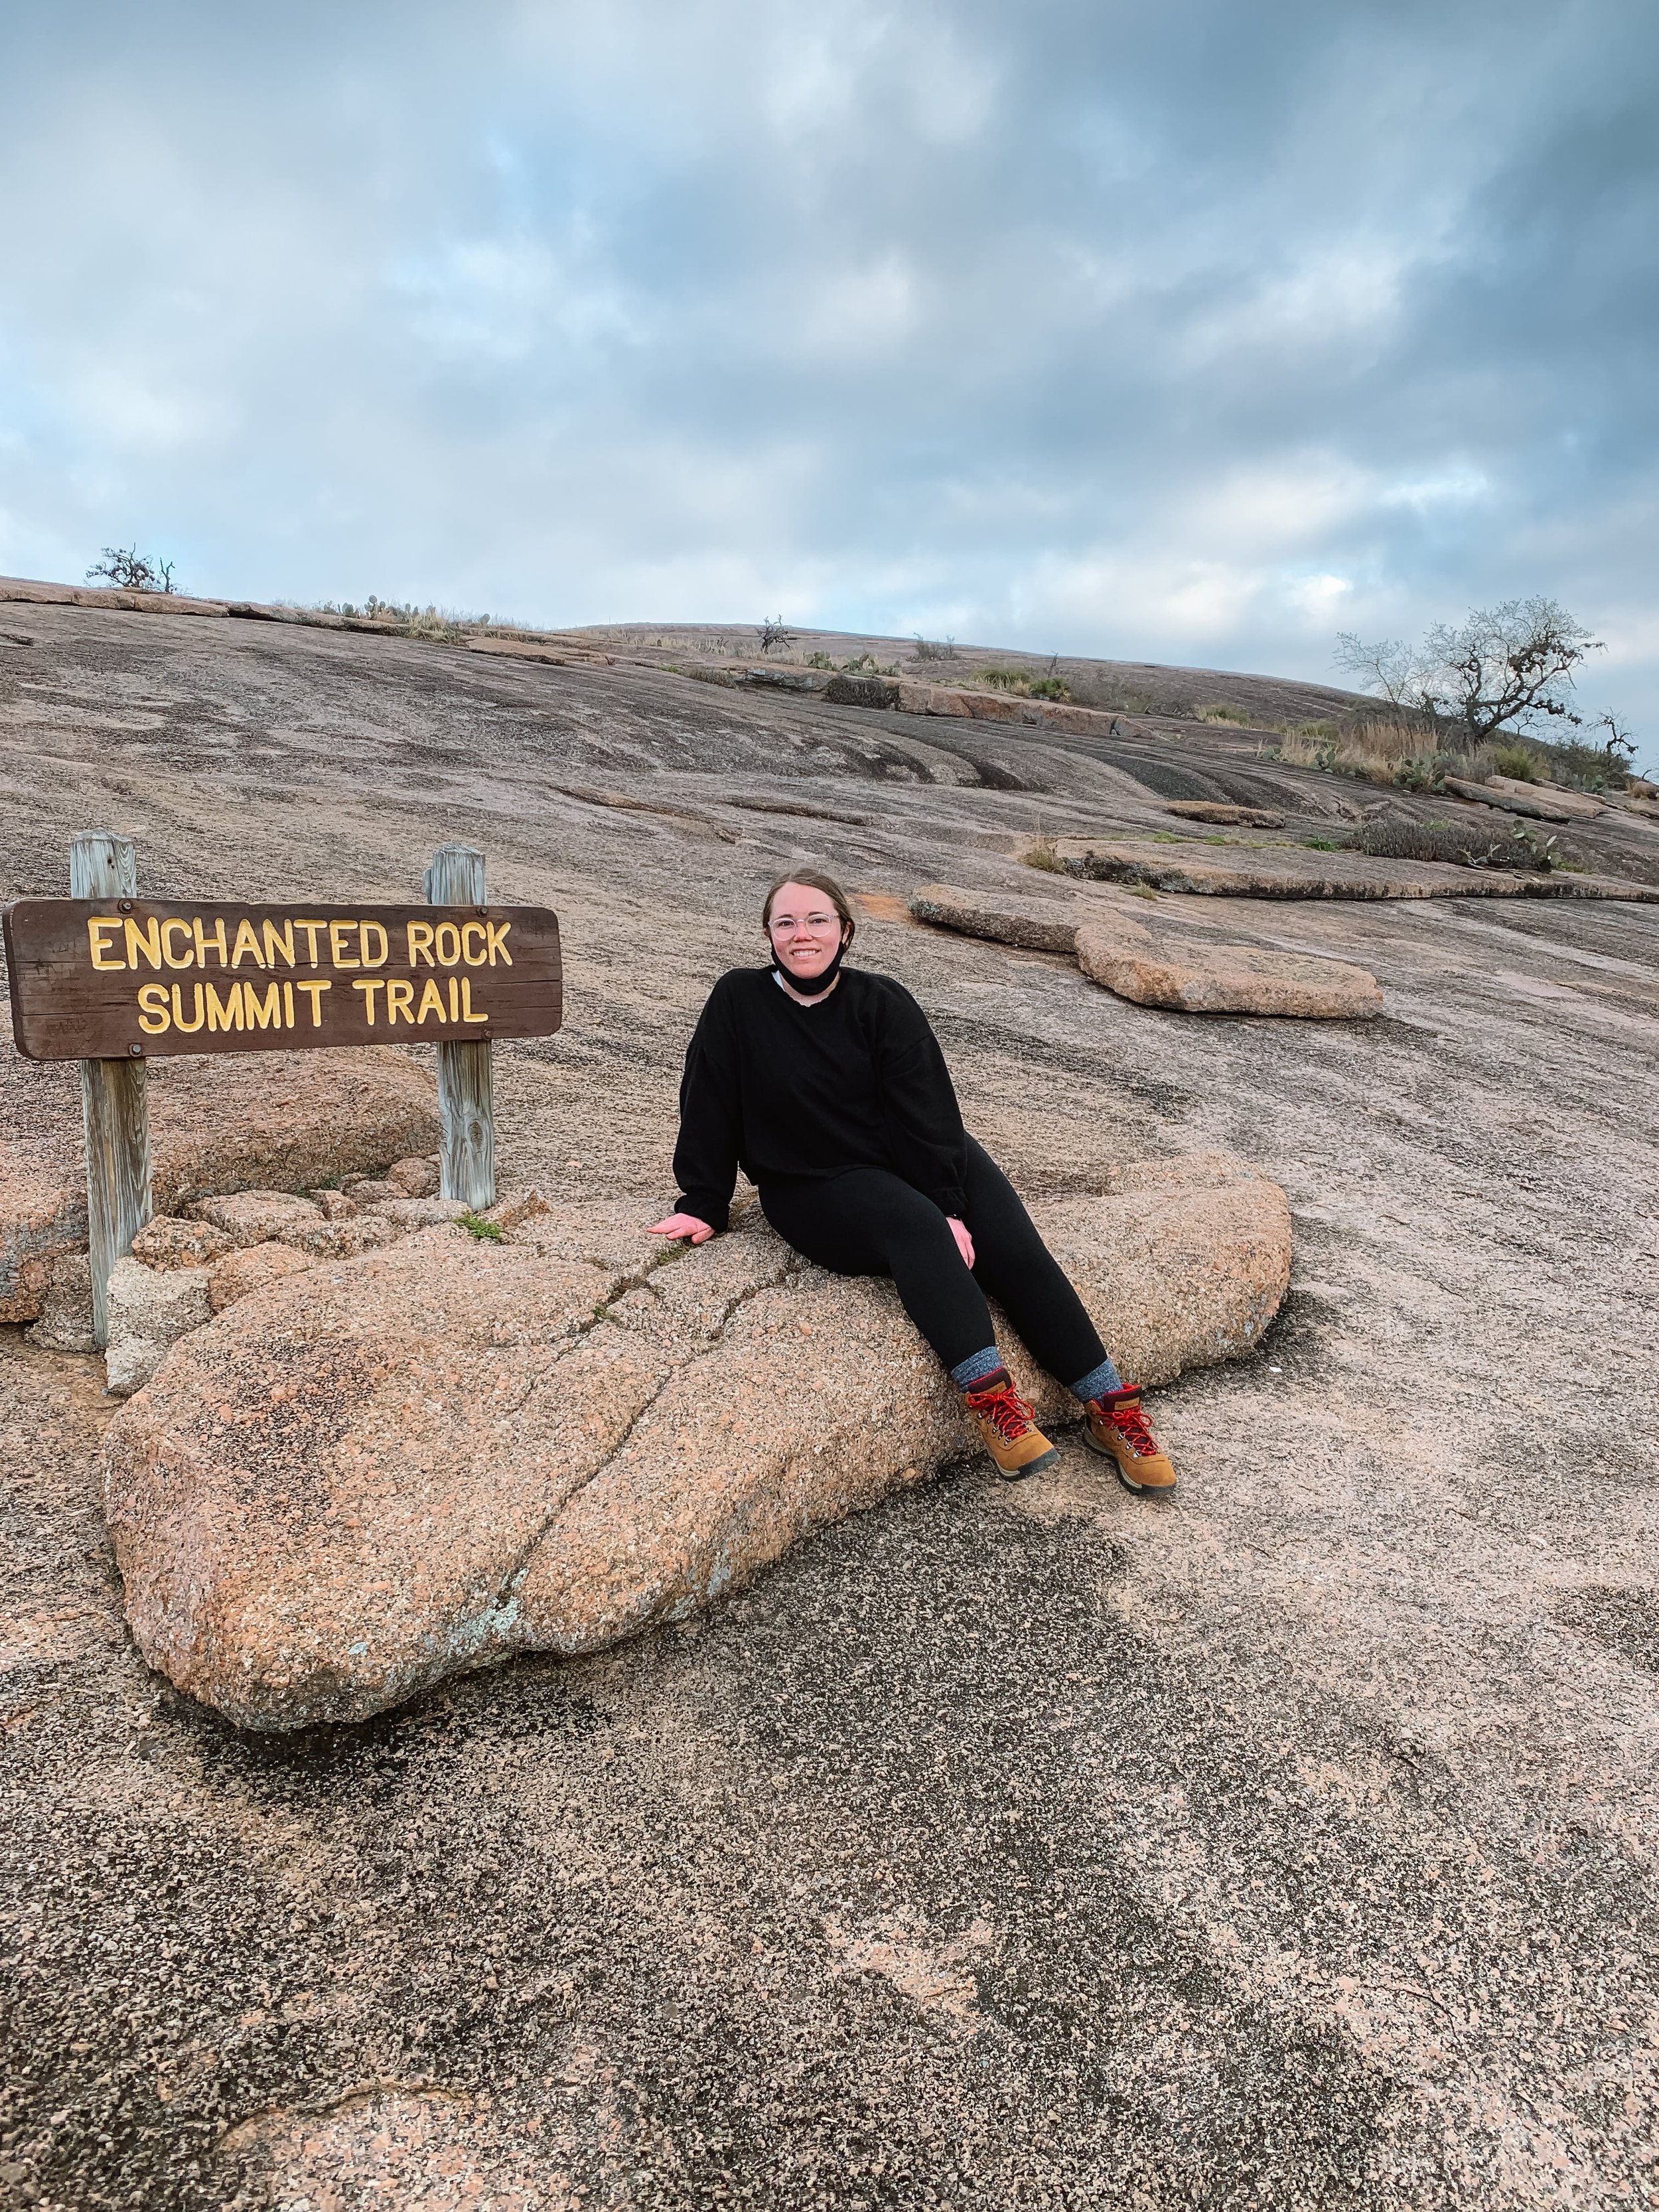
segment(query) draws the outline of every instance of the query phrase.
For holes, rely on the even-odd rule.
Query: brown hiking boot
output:
[[[1019,1480],[1059,1462],[1059,1451],[1035,1424],[1033,1407],[1018,1393],[1006,1369],[1000,1369],[963,1393],[964,1401],[983,1442],[1006,1480]]]
[[[1170,1459],[1162,1453],[1141,1409],[1141,1393],[1139,1386],[1127,1386],[1087,1402],[1082,1431],[1084,1441],[1097,1452],[1112,1459],[1122,1485],[1134,1494],[1166,1498],[1172,1494],[1177,1480]]]

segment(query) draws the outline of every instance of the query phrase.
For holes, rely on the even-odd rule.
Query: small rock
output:
[[[532,1188],[499,1200],[482,1214],[482,1218],[504,1229],[515,1228],[534,1218],[550,1213],[550,1208],[538,1189]]]
[[[236,1246],[246,1248],[273,1237],[285,1237],[324,1220],[319,1208],[307,1199],[274,1190],[246,1190],[231,1194],[204,1199],[191,1208],[191,1217],[223,1231]]]
[[[305,1271],[316,1263],[312,1257],[288,1243],[269,1241],[256,1246],[234,1251],[210,1269],[208,1282],[209,1301],[213,1312],[216,1314],[244,1297],[290,1274]]]
[[[150,1380],[167,1348],[181,1337],[203,1326],[211,1316],[208,1270],[201,1268],[152,1269],[130,1255],[118,1261],[109,1278],[106,1304],[109,1339],[106,1355],[107,1386],[112,1395],[130,1395]]]
[[[401,1185],[385,1177],[346,1178],[342,1186],[355,1204],[362,1208],[405,1200],[410,1194]]]
[[[360,1211],[356,1201],[342,1190],[330,1188],[319,1188],[307,1194],[327,1221],[338,1221],[355,1218]]]
[[[92,1285],[88,1257],[83,1254],[62,1254],[51,1261],[52,1276],[45,1294],[40,1319],[26,1331],[29,1341],[44,1350],[88,1353],[97,1350],[93,1331]]]
[[[314,1260],[354,1258],[395,1242],[400,1230],[377,1211],[345,1218],[302,1224],[283,1234],[280,1241]]]
[[[437,1196],[440,1191],[441,1177],[439,1163],[435,1158],[410,1158],[395,1162],[387,1169],[386,1180],[397,1187],[406,1196],[416,1199]]]
[[[409,1231],[460,1220],[472,1211],[464,1201],[434,1198],[416,1199],[398,1197],[376,1201],[373,1211],[377,1217],[396,1226],[398,1231]]]
[[[145,1224],[133,1239],[131,1255],[153,1270],[210,1267],[235,1247],[234,1238],[206,1220],[189,1220],[159,1215]]]

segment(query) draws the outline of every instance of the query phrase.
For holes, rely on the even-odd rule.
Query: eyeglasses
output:
[[[775,915],[768,926],[774,935],[794,933],[802,930],[816,932],[840,927],[839,916],[831,913],[811,913],[802,918]]]

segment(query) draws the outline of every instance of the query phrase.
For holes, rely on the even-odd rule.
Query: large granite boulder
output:
[[[1382,1012],[1382,993],[1373,975],[1356,964],[1325,957],[1242,945],[1189,941],[1172,945],[1127,939],[1121,929],[1085,922],[1076,932],[1076,957],[1083,973],[1115,994],[1142,1005],[1205,1013],[1238,1012],[1306,1018],[1366,1018]]]
[[[440,1135],[435,1079],[431,1068],[389,1047],[309,1053],[267,1053],[157,1060],[149,1071],[153,1188],[157,1212],[175,1212],[196,1198],[260,1184],[291,1189],[435,1151]],[[32,1063],[4,1046],[0,1060],[0,1322],[28,1322],[40,1316],[57,1254],[86,1249],[87,1228],[80,1081],[74,1063]]]
[[[1439,862],[1388,860],[1350,850],[1336,851],[1285,843],[1233,846],[1061,838],[1053,841],[1051,851],[1065,872],[1085,880],[1149,887],[1164,892],[1190,895],[1304,899],[1400,900],[1473,896],[1659,901],[1659,887],[1565,869],[1526,874]]]
[[[977,893],[940,883],[920,886],[908,901],[911,915],[927,924],[1025,949],[1071,953],[1089,979],[1138,1004],[1198,1012],[1358,1018],[1381,1012],[1383,995],[1374,976],[1353,963],[1317,956],[1230,944],[1170,927],[1161,916],[1156,931],[1131,909],[1139,903],[1130,893],[1045,897],[1000,890]]]
[[[1073,955],[1079,924],[1087,912],[1076,896],[1044,897],[1001,890],[981,892],[941,883],[921,884],[909,896],[908,910],[913,918],[929,926],[1027,950]]]
[[[884,1282],[839,1279],[804,1266],[752,1212],[731,1233],[695,1251],[663,1250],[629,1218],[591,1212],[532,1218],[495,1244],[443,1224],[358,1261],[320,1264],[246,1296],[176,1344],[108,1431],[104,1489],[134,1634],[150,1664],[245,1727],[276,1730],[367,1717],[450,1673],[529,1650],[585,1653],[694,1609],[750,1576],[806,1533],[926,1475],[969,1443],[956,1397]],[[1237,1161],[1211,1156],[1122,1170],[1109,1195],[1066,1198],[1033,1209],[1125,1370],[1152,1385],[1250,1349],[1277,1309],[1289,1279],[1290,1214],[1279,1187]],[[1004,1333],[1010,1359],[1051,1418],[1076,1410]]]

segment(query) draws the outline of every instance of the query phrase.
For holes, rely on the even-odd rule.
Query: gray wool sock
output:
[[[969,1389],[1000,1368],[1004,1363],[997,1348],[993,1345],[962,1361],[949,1370],[952,1381],[960,1389]]]
[[[1100,1364],[1068,1387],[1072,1394],[1079,1400],[1087,1402],[1123,1387],[1121,1376],[1110,1358],[1104,1358]]]

